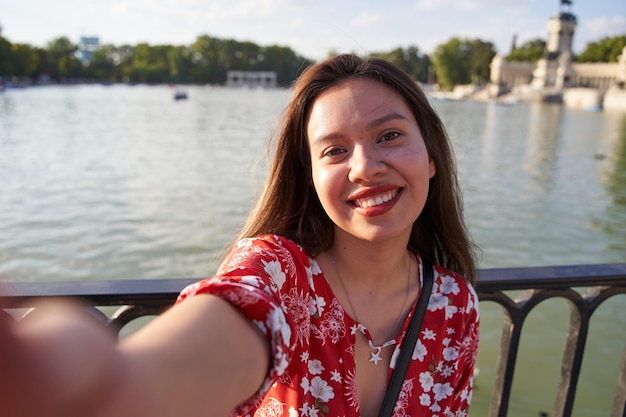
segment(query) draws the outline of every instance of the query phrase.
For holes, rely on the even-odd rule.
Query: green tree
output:
[[[125,75],[130,81],[144,83],[152,84],[164,82],[168,80],[169,70],[167,55],[167,47],[163,45],[159,45],[152,47],[146,43],[141,43],[135,46],[134,51],[130,65],[125,68]]]
[[[297,54],[290,48],[276,45],[269,46],[261,48],[260,54],[263,58],[263,64],[259,67],[264,70],[272,70],[277,72],[277,83],[281,86],[289,86],[299,76],[302,71],[314,62]]]
[[[511,52],[505,59],[510,62],[536,62],[543,57],[545,50],[546,43],[544,40],[537,38],[538,39],[531,40],[525,43],[519,47],[515,47]]]
[[[469,62],[467,46],[466,42],[461,41],[461,39],[454,37],[444,44],[437,46],[432,55],[432,59],[439,85],[444,89],[450,89],[458,84],[466,84],[470,82],[469,69]]]
[[[490,78],[490,65],[496,53],[494,45],[490,42],[486,42],[478,39],[469,41],[469,65],[470,79],[473,84],[481,84],[487,82]]]
[[[399,47],[387,52],[381,52],[372,54],[372,55],[389,61],[397,65],[406,71],[414,80],[422,82],[428,82],[429,69],[431,65],[430,56],[423,54],[421,54],[416,46],[410,46],[405,49]]]
[[[116,49],[114,45],[106,44],[99,47],[100,48],[94,52],[92,59],[88,67],[88,75],[93,78],[103,81],[115,81],[119,78],[116,77],[116,68],[115,59]]]
[[[617,62],[617,57],[622,53],[623,49],[626,45],[626,34],[622,35],[603,38],[597,42],[593,42],[588,44],[583,52],[574,59],[578,62]]]
[[[13,72],[14,76],[27,78],[34,75],[39,65],[39,55],[36,49],[26,44],[14,44],[12,48]]]
[[[167,56],[169,72],[169,81],[177,83],[189,83],[193,82],[191,71],[192,65],[192,61],[191,48],[184,46],[174,46],[167,49]]]
[[[60,37],[50,42],[47,47],[51,66],[51,70],[50,74],[51,78],[57,81],[64,81],[68,79],[77,78],[81,77],[84,73],[82,64],[77,57],[78,46],[74,44],[66,37]]]
[[[13,51],[12,44],[8,40],[1,36],[0,37],[0,77],[5,76],[9,76],[13,75],[13,64],[12,66]]]
[[[496,54],[495,49],[492,43],[483,41],[478,39],[473,40],[461,39],[454,37],[444,44],[438,46],[432,55],[432,59],[438,82],[443,89],[450,89],[456,85],[473,83],[477,84],[485,82],[489,79],[491,61]]]
[[[210,83],[216,83],[220,73],[219,66],[219,51],[221,47],[221,40],[207,35],[203,35],[196,38],[195,42],[190,47],[191,60],[192,66],[190,70],[193,81],[201,84]]]

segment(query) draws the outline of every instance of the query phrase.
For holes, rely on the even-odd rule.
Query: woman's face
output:
[[[429,156],[418,125],[412,113],[399,93],[380,82],[366,78],[347,80],[325,91],[314,101],[307,123],[306,129],[311,158],[313,184],[324,209],[334,223],[336,236],[342,233],[368,241],[378,241],[401,238],[408,240],[412,226],[424,207],[428,193],[429,181],[435,174],[435,167]]]

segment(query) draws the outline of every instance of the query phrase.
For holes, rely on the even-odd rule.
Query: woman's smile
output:
[[[398,195],[401,190],[397,189],[385,193],[379,194],[373,197],[361,198],[353,200],[352,201],[355,206],[363,208],[373,207],[382,205],[384,203],[388,202]]]

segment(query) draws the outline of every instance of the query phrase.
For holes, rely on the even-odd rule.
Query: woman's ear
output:
[[[431,179],[435,176],[436,172],[436,170],[435,163],[433,159],[429,154],[429,178],[431,178]]]

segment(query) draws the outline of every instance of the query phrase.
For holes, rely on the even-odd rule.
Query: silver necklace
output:
[[[368,337],[368,344],[372,350],[369,361],[377,365],[380,360],[382,360],[380,355],[383,348],[396,344],[395,337],[380,345],[374,345],[373,341]],[[356,310],[353,305],[350,297],[336,263],[334,256],[329,254],[334,268],[338,278],[346,297],[355,319],[359,325],[359,327],[363,333],[362,327],[364,327],[357,315]],[[403,303],[398,317],[392,329],[392,334],[396,333],[399,323],[403,317],[403,313],[407,303],[410,285],[412,261],[410,259],[407,280],[407,286]]]

